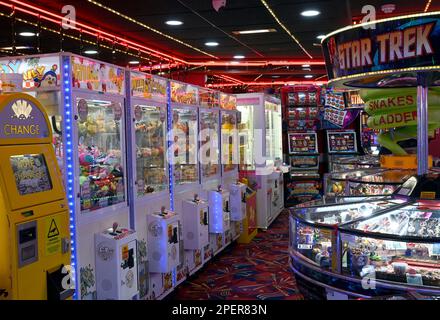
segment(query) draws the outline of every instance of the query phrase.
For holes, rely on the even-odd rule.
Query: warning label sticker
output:
[[[45,249],[46,255],[50,255],[57,254],[61,252],[61,240],[59,228],[60,222],[60,218],[58,217],[50,217],[45,220]]]

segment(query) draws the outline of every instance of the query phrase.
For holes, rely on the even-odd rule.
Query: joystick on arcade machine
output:
[[[39,101],[27,94],[15,93],[0,95],[0,268],[0,299],[31,300],[53,299],[57,300],[68,299],[73,295],[74,288],[62,286],[64,281],[70,277],[68,267],[71,263],[71,257],[68,207],[59,168],[52,144],[52,133],[49,121],[43,107]]]

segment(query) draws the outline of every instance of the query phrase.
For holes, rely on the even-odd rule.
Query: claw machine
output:
[[[219,92],[204,88],[198,87],[199,101],[198,115],[199,153],[199,160],[200,190],[194,192],[194,199],[185,199],[185,213],[188,217],[190,209],[199,211],[193,213],[191,219],[186,219],[186,225],[184,225],[184,233],[191,229],[195,224],[200,224],[202,229],[208,229],[208,225],[211,215],[211,210],[208,206],[208,196],[211,191],[216,189],[221,182],[220,153],[220,127]],[[201,241],[199,247],[188,247],[185,251],[185,256],[186,266],[190,275],[202,267],[212,256],[212,252],[209,241]],[[205,232],[202,232],[203,238],[205,238]],[[211,234],[206,234],[209,240]]]
[[[76,286],[75,299],[96,299],[98,286],[96,275],[95,252],[95,235],[109,229],[115,224],[125,228],[130,228],[128,199],[127,198],[125,102],[126,85],[124,68],[69,53],[0,58],[0,65],[3,73],[17,73],[23,76],[23,91],[35,97],[40,101],[49,117],[54,134],[53,143],[58,162],[60,166],[69,206],[72,253],[71,257]]]
[[[243,228],[243,220],[246,215],[245,200],[247,186],[243,183],[239,181],[238,168],[239,158],[238,137],[237,126],[239,118],[237,108],[237,99],[235,95],[220,93],[220,99],[221,139],[221,160],[222,184],[230,194],[231,228],[231,240],[234,241],[239,238]]]
[[[169,141],[170,180],[170,197],[172,205],[172,210],[178,214],[182,214],[183,210],[183,202],[194,198],[195,194],[201,193],[199,165],[198,157],[199,139],[199,114],[198,110],[199,104],[199,87],[181,82],[175,81],[169,81],[169,109],[168,117],[170,122]],[[179,247],[181,260],[179,265],[172,274],[172,278],[175,285],[181,283],[186,277],[188,271],[185,265],[185,253],[183,241]],[[178,229],[182,232],[182,223]]]
[[[257,191],[257,228],[267,229],[281,211],[283,204],[283,176],[281,171],[277,167],[277,163],[282,161],[282,135],[281,104],[279,99],[263,93],[237,94],[237,108],[241,115],[241,121],[239,125],[240,169],[239,173],[241,178],[246,178],[253,189]]]
[[[127,113],[127,124],[130,134],[128,141],[129,145],[130,162],[129,172],[130,176],[129,195],[133,227],[137,231],[138,239],[139,298],[144,299],[154,291],[156,296],[160,296],[164,291],[166,273],[150,273],[148,258],[148,252],[154,251],[153,244],[148,242],[148,229],[147,216],[170,209],[169,186],[167,152],[167,80],[150,74],[132,71],[127,71],[127,78],[130,83],[130,90]],[[156,283],[154,287],[150,287],[150,283]],[[156,281],[150,282],[150,277]]]

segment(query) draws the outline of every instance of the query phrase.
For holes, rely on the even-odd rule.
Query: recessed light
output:
[[[19,35],[25,37],[33,37],[37,35],[33,32],[20,32]]]
[[[166,21],[166,24],[172,26],[178,26],[183,24],[183,22],[178,20],[170,20]]]
[[[243,59],[246,57],[243,55],[236,55],[232,58],[237,59]]]
[[[310,64],[304,64],[303,63],[302,68],[310,68]]]
[[[311,70],[310,66],[309,68],[302,68],[303,71],[311,71]]]
[[[313,78],[313,75],[305,75],[305,78],[309,78],[307,79],[312,78]]]
[[[321,40],[325,38],[327,36],[323,35],[319,35],[318,34],[317,39]]]
[[[302,12],[301,11],[301,15],[307,17],[312,17],[316,16],[320,14],[320,12],[316,10],[306,10]]]
[[[271,28],[269,29],[260,29],[250,30],[234,31],[231,33],[236,34],[252,34],[265,33],[276,32],[276,29]]]
[[[218,42],[210,41],[211,42],[206,42],[205,45],[208,46],[215,47],[213,46],[217,46],[220,44]]]
[[[280,76],[278,75],[273,75],[272,78],[280,78]]]
[[[84,54],[93,55],[94,55],[98,53],[98,51],[94,50],[86,50],[85,49]]]
[[[141,63],[137,60],[134,60],[127,62],[132,65],[135,65]]]

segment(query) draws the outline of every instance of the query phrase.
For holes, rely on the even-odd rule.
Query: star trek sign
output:
[[[415,15],[393,20],[384,20],[376,22],[376,29],[367,29],[360,26],[347,29],[337,32],[323,41],[323,49],[330,80],[341,77],[376,71],[384,71],[417,67],[440,66],[440,13],[432,15]]]

